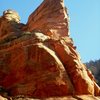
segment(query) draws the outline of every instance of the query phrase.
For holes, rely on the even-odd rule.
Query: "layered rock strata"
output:
[[[97,85],[93,76],[91,73],[82,62],[81,63],[80,57],[76,50],[76,48],[73,44],[73,40],[69,37],[69,20],[66,8],[64,6],[64,1],[62,0],[44,0],[42,4],[36,9],[36,11],[31,14],[26,25],[20,23],[20,19],[18,14],[14,11],[10,10],[5,11],[1,17],[0,18],[0,86],[1,86],[7,91],[9,96],[15,96],[22,95],[35,98],[42,99],[40,98],[60,97],[73,96],[72,100],[76,99],[77,100],[78,98],[79,97],[74,95],[94,95],[90,98],[93,98],[93,96],[100,96],[100,89],[98,85]],[[85,100],[87,99],[82,99]]]

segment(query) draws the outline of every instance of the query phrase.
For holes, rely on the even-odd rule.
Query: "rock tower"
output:
[[[65,7],[64,6],[64,1],[62,0],[44,0],[42,4],[30,15],[28,21],[26,25],[20,23],[20,19],[18,13],[12,10],[6,10],[0,18],[0,86],[6,90],[8,94],[6,98],[9,97],[23,96],[28,97],[44,100],[94,100],[98,100],[100,99],[95,96],[100,96],[100,89],[98,85],[97,85],[93,76],[91,73],[81,61],[80,57],[76,50],[76,47],[74,46],[72,38],[70,38],[69,25],[69,18],[68,13]],[[12,98],[14,99],[12,100],[18,100],[16,99]],[[25,99],[20,99],[23,100],[27,100]],[[90,99],[85,99],[88,98]]]

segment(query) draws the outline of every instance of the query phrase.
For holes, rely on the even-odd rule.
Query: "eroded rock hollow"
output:
[[[100,96],[100,89],[98,85],[97,85],[93,76],[91,73],[82,62],[81,63],[80,57],[76,50],[76,48],[73,43],[73,41],[70,37],[69,26],[69,17],[67,13],[67,9],[64,6],[64,1],[62,0],[44,0],[42,4],[36,9],[36,11],[31,14],[26,25],[20,23],[20,18],[16,11],[10,10],[8,10],[3,13],[3,16],[0,17],[0,86],[4,88],[7,92],[8,91],[10,96],[15,96],[22,95],[35,98],[59,97],[65,96],[66,97],[70,95],[70,96],[77,95],[89,95]]]

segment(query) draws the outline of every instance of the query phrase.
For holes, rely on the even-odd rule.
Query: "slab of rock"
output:
[[[27,97],[31,97],[35,99],[54,100],[86,100],[87,97],[91,100],[92,100],[92,98],[97,98],[93,96],[100,96],[100,88],[96,83],[94,77],[91,73],[81,61],[79,54],[76,52],[76,48],[73,44],[73,40],[69,37],[69,24],[67,12],[64,6],[64,1],[62,0],[44,0],[42,4],[38,7],[36,11],[31,14],[26,25],[20,23],[19,20],[18,14],[14,11],[10,10],[5,11],[3,15],[3,16],[0,17],[0,86],[2,86],[7,93],[6,97],[7,96],[11,96],[14,97],[20,95],[26,96]],[[0,94],[3,95],[3,91],[2,88]],[[4,33],[5,28],[7,32]],[[49,99],[43,99],[45,98],[51,98]],[[91,95],[90,97],[87,95]],[[20,100],[21,98],[17,99]],[[5,18],[5,20],[2,19]],[[6,27],[9,26],[9,28]],[[5,22],[7,21],[8,23]],[[26,98],[22,99],[23,100]]]
[[[35,12],[32,13],[29,17],[27,25],[27,30],[29,31],[36,30],[40,30],[45,34],[51,36],[51,37],[56,39],[60,37],[58,36],[68,36],[69,34],[69,27],[68,25],[69,21],[66,8],[64,6],[64,1],[62,0],[44,0],[44,2],[37,8]]]

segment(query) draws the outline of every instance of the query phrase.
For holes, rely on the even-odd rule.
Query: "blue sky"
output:
[[[83,62],[86,62],[91,60],[95,60],[100,58],[100,0],[65,0],[65,5],[68,9],[69,14],[70,18],[70,27],[71,37],[73,38],[75,45],[76,47],[77,45],[77,50],[80,54]],[[17,11],[19,14],[21,18],[21,22],[26,23],[28,19],[28,17],[40,4],[43,0],[1,0],[0,3],[0,16],[1,16],[3,11],[8,9],[12,9]]]

